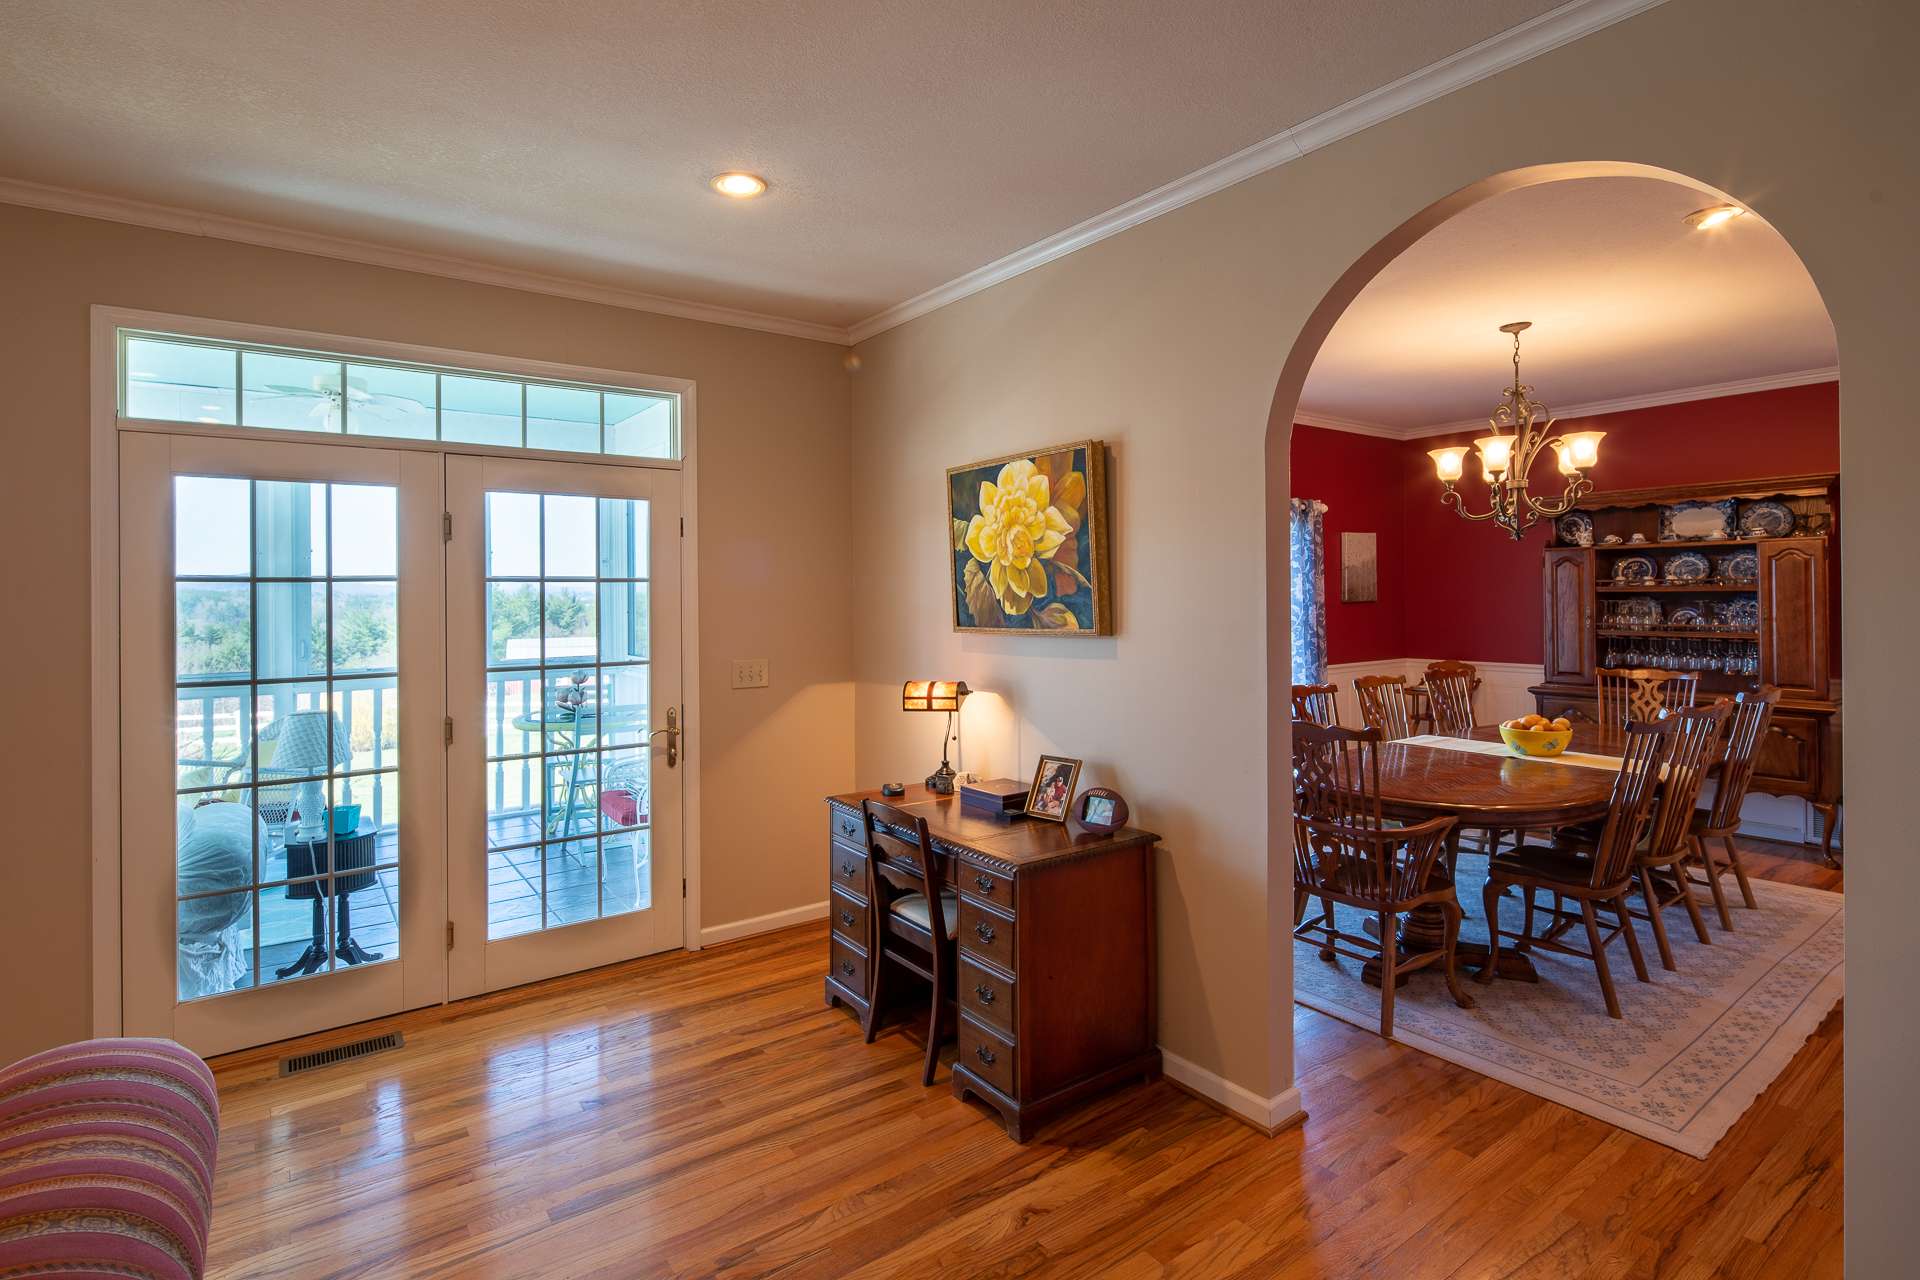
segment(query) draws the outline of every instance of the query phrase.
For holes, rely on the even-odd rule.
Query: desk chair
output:
[[[933,1083],[944,1031],[958,1031],[956,1000],[957,949],[953,939],[958,913],[958,894],[946,887],[925,819],[893,805],[868,799],[862,802],[867,850],[868,897],[875,915],[865,1038],[869,1044],[875,1039],[886,1007],[890,966],[905,969],[930,983],[932,1001],[922,1085]],[[911,843],[894,831],[911,832]]]

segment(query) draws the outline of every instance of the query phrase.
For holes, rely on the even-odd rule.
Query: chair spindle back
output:
[[[1657,794],[1657,807],[1648,841],[1648,852],[1657,858],[1673,856],[1687,841],[1695,806],[1706,777],[1718,759],[1726,728],[1734,710],[1732,702],[1718,701],[1708,706],[1661,712],[1662,722],[1674,725],[1671,747]]]
[[[1783,695],[1780,687],[1768,685],[1755,692],[1743,691],[1734,695],[1734,711],[1727,731],[1724,761],[1707,822],[1711,828],[1730,829],[1738,826],[1741,810],[1774,709]]]
[[[1292,725],[1295,804],[1295,885],[1303,891],[1326,895],[1365,909],[1381,910],[1424,892],[1453,820],[1441,817],[1412,827],[1388,827],[1383,819],[1380,802],[1379,729],[1351,730],[1296,721]]]
[[[1466,674],[1455,672],[1436,672],[1431,667],[1425,681],[1436,733],[1452,737],[1469,737],[1475,725],[1472,697],[1474,680]]]
[[[1361,676],[1354,680],[1354,689],[1366,726],[1379,730],[1383,738],[1389,740],[1402,739],[1413,736],[1413,722],[1405,678],[1401,676]]]
[[[1291,686],[1292,719],[1327,726],[1339,726],[1337,700],[1338,685],[1329,683],[1317,685],[1296,684]]]
[[[1594,888],[1604,888],[1626,882],[1632,863],[1676,729],[1675,720],[1657,722],[1632,721],[1625,726],[1621,765],[1610,799],[1609,810],[1595,847],[1589,885]]]
[[[1599,720],[1603,726],[1622,727],[1632,721],[1653,721],[1664,708],[1682,709],[1696,705],[1699,677],[1697,673],[1670,671],[1654,668],[1603,668],[1596,668]]]

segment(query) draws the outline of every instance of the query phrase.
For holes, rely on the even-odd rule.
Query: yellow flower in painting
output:
[[[987,577],[1002,611],[1009,616],[1021,616],[1049,592],[1049,564],[1075,531],[1079,512],[1069,505],[1072,520],[1055,503],[1051,479],[1029,460],[1021,459],[1005,464],[995,482],[981,482],[978,513],[969,521],[964,542],[973,559],[986,566]]]

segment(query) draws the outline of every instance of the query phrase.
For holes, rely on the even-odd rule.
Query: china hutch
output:
[[[1543,563],[1544,682],[1531,690],[1540,715],[1595,718],[1595,667],[1654,667],[1698,673],[1702,698],[1774,683],[1783,691],[1750,787],[1757,792],[1805,799],[1822,814],[1822,851],[1829,859],[1840,797],[1840,705],[1831,673],[1837,593],[1838,477],[1824,474],[1591,493],[1557,523]]]

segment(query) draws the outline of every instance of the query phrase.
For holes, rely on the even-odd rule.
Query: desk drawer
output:
[[[959,1018],[957,1062],[965,1065],[969,1071],[1010,1099],[1018,1099],[1015,1054],[1014,1048],[982,1025],[964,1014]]]
[[[833,842],[830,846],[830,886],[865,901],[867,892],[866,867],[866,855],[862,852],[851,849]]]
[[[833,838],[841,840],[857,847],[862,847],[865,843],[863,817],[857,812],[844,811],[836,807],[830,807],[830,832]]]
[[[829,911],[829,920],[832,933],[864,947],[867,943],[868,933],[868,906],[863,900],[841,893],[837,889],[830,894]]]
[[[1012,878],[965,859],[956,862],[954,873],[955,885],[961,893],[1010,914],[1014,912],[1015,903],[1014,884]]]
[[[830,964],[829,975],[837,982],[864,998],[867,990],[867,956],[859,947],[836,935],[830,937]]]
[[[961,957],[958,968],[958,992],[961,1008],[1010,1039],[1015,1035],[1015,983],[980,965],[969,957]]]
[[[969,953],[987,961],[1006,972],[1015,974],[1015,925],[1013,921],[979,905],[963,896],[959,906],[957,943],[962,953]]]

